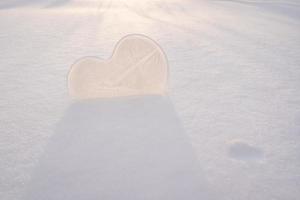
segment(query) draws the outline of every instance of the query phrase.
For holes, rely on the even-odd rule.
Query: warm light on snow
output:
[[[0,188],[0,200],[24,200],[23,193],[28,193],[28,200],[68,200],[87,199],[114,200],[118,199],[139,200],[200,200],[298,200],[300,196],[300,134],[300,0],[95,0],[0,0]],[[156,44],[146,42],[144,47],[131,50],[135,45],[124,46],[123,56],[113,53],[115,46],[123,36],[136,33],[146,35],[158,43],[167,55],[169,68],[166,74],[165,60]],[[70,98],[67,82],[70,67],[75,63],[70,75],[70,92],[75,98]],[[166,75],[169,75],[167,96],[142,94],[166,93]],[[149,58],[148,66],[141,63]],[[134,94],[143,96],[123,97]],[[137,55],[141,58],[129,59]],[[109,59],[114,54],[116,59]]]

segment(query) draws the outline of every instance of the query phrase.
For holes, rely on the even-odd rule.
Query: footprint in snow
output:
[[[258,160],[262,158],[263,156],[263,152],[261,149],[251,145],[246,142],[238,140],[235,140],[230,142],[229,151],[229,155],[233,158],[239,160],[246,160],[244,161],[253,160]]]

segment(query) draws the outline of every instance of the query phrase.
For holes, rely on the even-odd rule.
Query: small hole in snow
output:
[[[263,152],[261,149],[251,145],[243,141],[237,140],[230,142],[229,150],[229,154],[232,158],[240,160],[255,160],[260,159],[262,158],[264,153]]]

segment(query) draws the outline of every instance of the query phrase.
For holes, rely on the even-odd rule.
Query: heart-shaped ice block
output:
[[[158,44],[148,37],[141,35],[128,35],[120,40],[115,47],[114,52],[110,59],[106,60],[102,60],[92,57],[87,57],[80,60],[73,65],[69,74],[68,81],[69,91],[72,96],[79,99],[96,98],[121,96],[142,95],[164,94],[167,88],[168,66],[166,56]]]

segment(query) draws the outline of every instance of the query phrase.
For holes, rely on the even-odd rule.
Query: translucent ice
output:
[[[72,66],[68,79],[69,89],[71,96],[82,99],[91,98],[138,95],[151,94],[164,94],[166,90],[168,70],[167,59],[161,48],[154,41],[143,35],[128,35],[120,40],[116,46],[113,54],[109,60],[101,60],[94,57],[89,57],[81,59]]]

